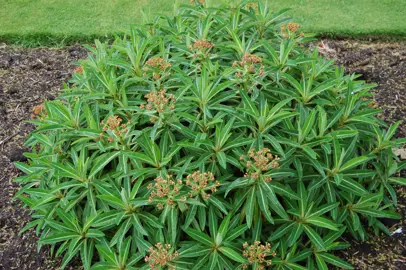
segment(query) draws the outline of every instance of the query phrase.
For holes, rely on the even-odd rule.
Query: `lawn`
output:
[[[7,40],[13,42],[33,41],[38,40],[47,44],[47,40],[61,40],[65,37],[75,40],[87,39],[124,31],[129,25],[142,22],[141,8],[150,13],[161,13],[172,14],[176,0],[110,0],[106,1],[90,0],[0,0],[0,40]],[[288,14],[303,26],[303,31],[321,34],[329,34],[341,36],[367,35],[406,36],[406,0],[269,0],[270,6],[276,11],[288,7],[292,9]],[[179,3],[188,3],[190,0],[180,0]]]

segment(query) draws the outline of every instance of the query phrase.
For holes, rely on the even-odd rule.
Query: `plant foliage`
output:
[[[396,203],[395,184],[406,185],[406,180],[394,174],[406,165],[392,154],[392,147],[405,143],[403,139],[392,139],[398,124],[388,127],[374,116],[379,111],[368,106],[372,86],[357,79],[357,75],[345,75],[343,69],[304,46],[310,39],[300,33],[299,25],[291,22],[282,16],[285,10],[274,14],[265,3],[210,7],[199,4],[192,6],[182,6],[174,17],[158,17],[147,24],[132,29],[127,36],[116,38],[112,44],[96,42],[88,58],[80,63],[71,82],[57,100],[47,102],[36,110],[37,118],[31,121],[38,127],[25,142],[33,151],[26,154],[30,162],[14,164],[25,174],[17,179],[23,186],[17,196],[31,209],[33,220],[23,230],[34,228],[39,236],[39,245],[51,245],[54,255],[63,255],[62,269],[75,256],[80,257],[85,269],[264,269],[271,266],[276,269],[327,269],[332,265],[349,270],[352,266],[331,253],[347,246],[338,240],[345,231],[358,239],[366,239],[368,230],[388,232],[380,218],[400,218],[394,210]]]

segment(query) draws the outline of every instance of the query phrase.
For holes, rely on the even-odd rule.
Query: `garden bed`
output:
[[[51,260],[48,250],[37,253],[35,234],[32,230],[18,237],[18,232],[30,219],[28,211],[23,209],[20,202],[12,200],[13,195],[17,192],[19,186],[11,181],[18,173],[11,162],[25,160],[23,142],[26,135],[33,129],[32,125],[23,122],[31,118],[33,107],[48,99],[54,99],[63,81],[68,80],[74,67],[73,62],[85,57],[87,53],[83,48],[77,46],[61,49],[49,49],[37,48],[33,49],[17,48],[2,46],[0,50],[0,167],[3,172],[0,176],[0,269],[56,269],[59,264],[58,260]],[[362,78],[370,82],[375,82],[379,85],[374,89],[376,106],[380,107],[383,111],[380,117],[389,123],[405,119],[406,113],[406,43],[374,43],[340,40],[342,41],[324,41],[325,48],[321,50],[326,56],[337,58],[337,63],[345,66],[347,72],[354,72],[362,74]],[[352,247],[341,254],[359,269],[403,269],[406,262],[406,194],[404,190],[398,190],[399,200],[398,210],[403,216],[402,220],[398,222],[386,221],[392,231],[403,227],[403,232],[394,234],[392,237],[382,236],[375,237],[363,243],[352,242]],[[397,133],[397,137],[406,137],[406,124],[402,124]]]

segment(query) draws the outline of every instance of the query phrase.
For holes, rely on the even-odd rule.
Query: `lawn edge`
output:
[[[13,33],[6,33],[4,34],[0,33],[0,43],[4,43],[7,45],[22,47],[50,47],[59,48],[69,46],[76,44],[93,44],[95,40],[106,41],[113,40],[118,35],[124,35],[126,32],[117,32],[119,33],[114,33],[102,35],[96,34],[77,34],[67,35],[48,33],[21,34]],[[357,32],[352,32],[337,31],[333,32],[305,32],[319,39],[345,39],[365,41],[374,41],[389,42],[406,41],[406,31],[386,32],[369,32],[365,33]]]

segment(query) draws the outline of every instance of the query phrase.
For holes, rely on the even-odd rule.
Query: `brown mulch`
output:
[[[0,50],[0,167],[1,171],[0,176],[0,269],[9,270],[16,269],[20,270],[51,269],[57,269],[60,261],[51,258],[48,250],[42,250],[37,254],[37,239],[34,232],[30,231],[19,237],[18,232],[30,219],[29,212],[23,208],[20,202],[12,199],[18,189],[19,185],[11,181],[18,173],[13,167],[12,162],[26,160],[22,153],[26,150],[22,144],[27,134],[33,129],[33,125],[23,122],[30,119],[33,107],[41,103],[45,100],[50,100],[55,98],[64,81],[69,79],[74,68],[73,62],[86,57],[88,52],[79,46],[62,49],[37,48],[30,49],[7,47],[3,46]]]
[[[383,110],[378,116],[389,124],[402,121],[395,136],[398,137],[406,137],[406,43],[388,43],[380,42],[376,43],[351,41],[341,40],[343,41],[324,41],[325,49],[321,51],[328,57],[336,58],[336,63],[345,67],[346,73],[354,73],[361,74],[360,79],[365,80],[370,83],[376,83],[377,87],[373,89],[376,106]],[[398,201],[397,211],[402,215],[402,219],[398,221],[390,220],[382,220],[393,232],[398,229],[402,229],[402,233],[396,233],[391,236],[382,235],[374,236],[364,242],[352,240],[350,248],[342,252],[343,256],[358,269],[388,270],[391,269],[406,269],[406,187],[399,187],[397,191]],[[401,176],[406,178],[406,171],[402,171]]]
[[[26,160],[22,153],[26,150],[23,145],[24,138],[34,128],[24,121],[30,119],[33,107],[48,99],[54,99],[63,82],[69,79],[74,68],[73,62],[86,57],[87,52],[79,46],[60,49],[38,48],[33,49],[9,47],[4,45],[0,45],[0,167],[2,171],[0,175],[0,269],[42,270],[49,269],[57,269],[61,259],[54,260],[50,256],[48,250],[44,249],[37,253],[36,243],[37,239],[33,231],[28,231],[19,237],[18,232],[30,219],[29,212],[22,207],[21,203],[12,199],[18,188],[18,184],[11,182],[18,173],[13,167],[12,162]],[[375,101],[383,111],[381,117],[389,123],[404,119],[406,114],[406,43],[386,43],[380,42],[374,43],[351,41],[325,41],[326,48],[323,52],[328,56],[336,58],[338,64],[345,66],[346,72],[362,74],[362,79],[377,83]],[[399,189],[399,211],[403,216],[402,221],[387,223],[394,230],[403,227],[403,233],[396,234],[391,237],[385,236],[374,237],[363,243],[352,241],[352,247],[342,253],[357,269],[406,269],[406,197],[403,189]],[[397,132],[397,137],[406,137],[406,124],[402,124]]]

